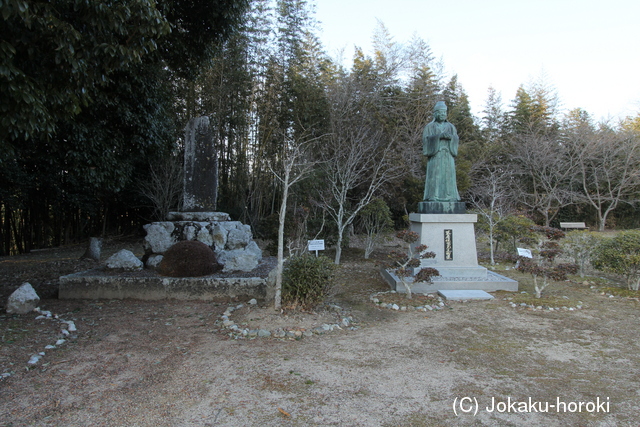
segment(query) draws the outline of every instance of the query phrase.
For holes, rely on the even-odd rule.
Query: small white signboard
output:
[[[308,243],[308,250],[310,251],[314,251],[316,252],[316,256],[318,256],[318,251],[321,250],[325,250],[325,241],[322,239],[318,240],[309,240]]]
[[[533,258],[531,251],[532,250],[521,248],[517,248],[518,254],[519,256],[529,258]]]

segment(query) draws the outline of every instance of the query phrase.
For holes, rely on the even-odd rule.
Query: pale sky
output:
[[[382,21],[396,42],[407,43],[415,33],[429,44],[435,57],[443,61],[448,76],[458,73],[458,80],[469,96],[473,114],[480,116],[490,85],[502,95],[503,104],[508,107],[519,86],[537,80],[544,74],[547,82],[557,90],[564,111],[579,107],[587,111],[595,120],[633,116],[640,113],[640,0],[455,0],[445,1],[417,0],[316,0],[316,15],[321,29],[320,38],[329,54],[336,59],[339,50],[344,49],[345,66],[351,67],[354,46],[360,47],[369,55],[372,50],[372,38],[378,20]]]

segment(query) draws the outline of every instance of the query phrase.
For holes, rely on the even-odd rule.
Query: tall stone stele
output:
[[[423,154],[428,157],[423,201],[419,203],[418,212],[410,214],[411,230],[418,233],[420,237],[417,243],[426,245],[436,254],[435,258],[421,260],[420,268],[431,267],[439,270],[440,276],[433,277],[433,283],[417,283],[412,286],[412,292],[433,292],[439,290],[483,290],[487,291],[504,290],[517,290],[517,282],[488,272],[486,268],[478,265],[474,225],[477,221],[477,214],[467,214],[464,202],[460,200],[456,182],[455,159],[458,153],[459,138],[455,126],[446,120],[447,114],[446,104],[441,101],[434,106],[434,119],[424,127],[422,140]],[[407,292],[402,283],[390,274],[382,272],[397,292]]]
[[[190,120],[185,129],[184,178],[183,213],[191,212],[195,213],[211,213],[216,211],[218,179],[218,159],[214,144],[209,117],[201,116]],[[188,219],[209,220],[206,214],[200,214]]]

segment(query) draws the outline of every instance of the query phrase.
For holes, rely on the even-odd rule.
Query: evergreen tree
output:
[[[501,94],[492,87],[489,87],[488,92],[483,111],[482,124],[482,131],[487,143],[491,145],[495,145],[499,144],[505,131],[506,119],[503,109]]]
[[[479,127],[477,125],[471,113],[468,97],[465,91],[458,82],[457,75],[454,75],[446,86],[443,92],[443,96],[448,108],[447,119],[456,127],[460,141],[460,146],[458,156],[456,160],[456,175],[458,190],[462,195],[471,186],[470,173],[473,163],[482,158],[483,142]]]

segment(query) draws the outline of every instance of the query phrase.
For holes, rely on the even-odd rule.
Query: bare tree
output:
[[[292,186],[305,177],[317,163],[309,160],[309,151],[311,147],[319,138],[313,138],[302,142],[292,141],[285,141],[278,167],[270,166],[271,171],[282,186],[282,197],[279,212],[278,243],[274,307],[277,311],[281,309],[282,292],[282,281],[284,258],[284,232],[289,192]]]
[[[553,136],[530,133],[520,135],[513,144],[514,149],[511,164],[514,175],[519,178],[513,189],[518,201],[529,209],[542,215],[546,227],[554,219],[560,209],[575,202],[576,194],[572,189],[572,185],[577,169],[575,158],[568,153],[566,146]]]
[[[375,198],[371,203],[361,210],[359,217],[359,223],[366,235],[364,258],[368,259],[373,252],[377,245],[387,238],[386,233],[392,230],[393,224],[391,217],[391,213],[388,206],[382,198]]]
[[[153,208],[153,217],[157,220],[165,220],[170,211],[179,207],[183,192],[183,176],[184,172],[182,155],[175,153],[168,156],[160,162],[152,164],[150,166],[148,179],[140,183],[139,188],[140,193],[150,201]]]
[[[321,204],[336,224],[338,236],[336,244],[336,253],[334,262],[339,265],[341,256],[341,248],[345,231],[354,220],[358,214],[372,199],[378,192],[382,186],[398,175],[398,167],[392,163],[393,153],[391,141],[384,141],[381,132],[371,130],[361,126],[355,125],[347,129],[341,129],[338,133],[333,133],[324,153],[323,171],[326,182],[328,188],[321,192]],[[359,190],[356,198],[351,193]]]
[[[501,166],[495,165],[486,165],[481,168],[482,174],[478,176],[473,180],[474,184],[470,191],[470,195],[473,206],[477,213],[483,217],[487,223],[488,229],[490,248],[490,257],[491,265],[495,265],[494,254],[495,243],[494,234],[497,226],[513,212],[512,193],[511,189],[513,177],[513,173]]]
[[[336,225],[337,231],[336,253],[334,262],[339,265],[345,231],[351,225],[358,214],[381,190],[384,185],[401,176],[403,163],[399,159],[397,147],[398,141],[397,134],[385,129],[384,118],[378,108],[384,95],[375,89],[371,81],[372,76],[367,67],[361,64],[363,68],[348,75],[343,75],[328,87],[327,95],[330,107],[329,136],[319,151],[319,155],[324,186],[319,189],[319,203]]]
[[[583,126],[575,130],[568,135],[567,142],[577,163],[579,183],[582,191],[579,198],[594,207],[597,214],[599,231],[604,231],[608,215],[622,203],[632,203],[636,201],[640,187],[640,138],[637,133],[622,130],[616,131],[604,126],[597,130],[593,130]]]

